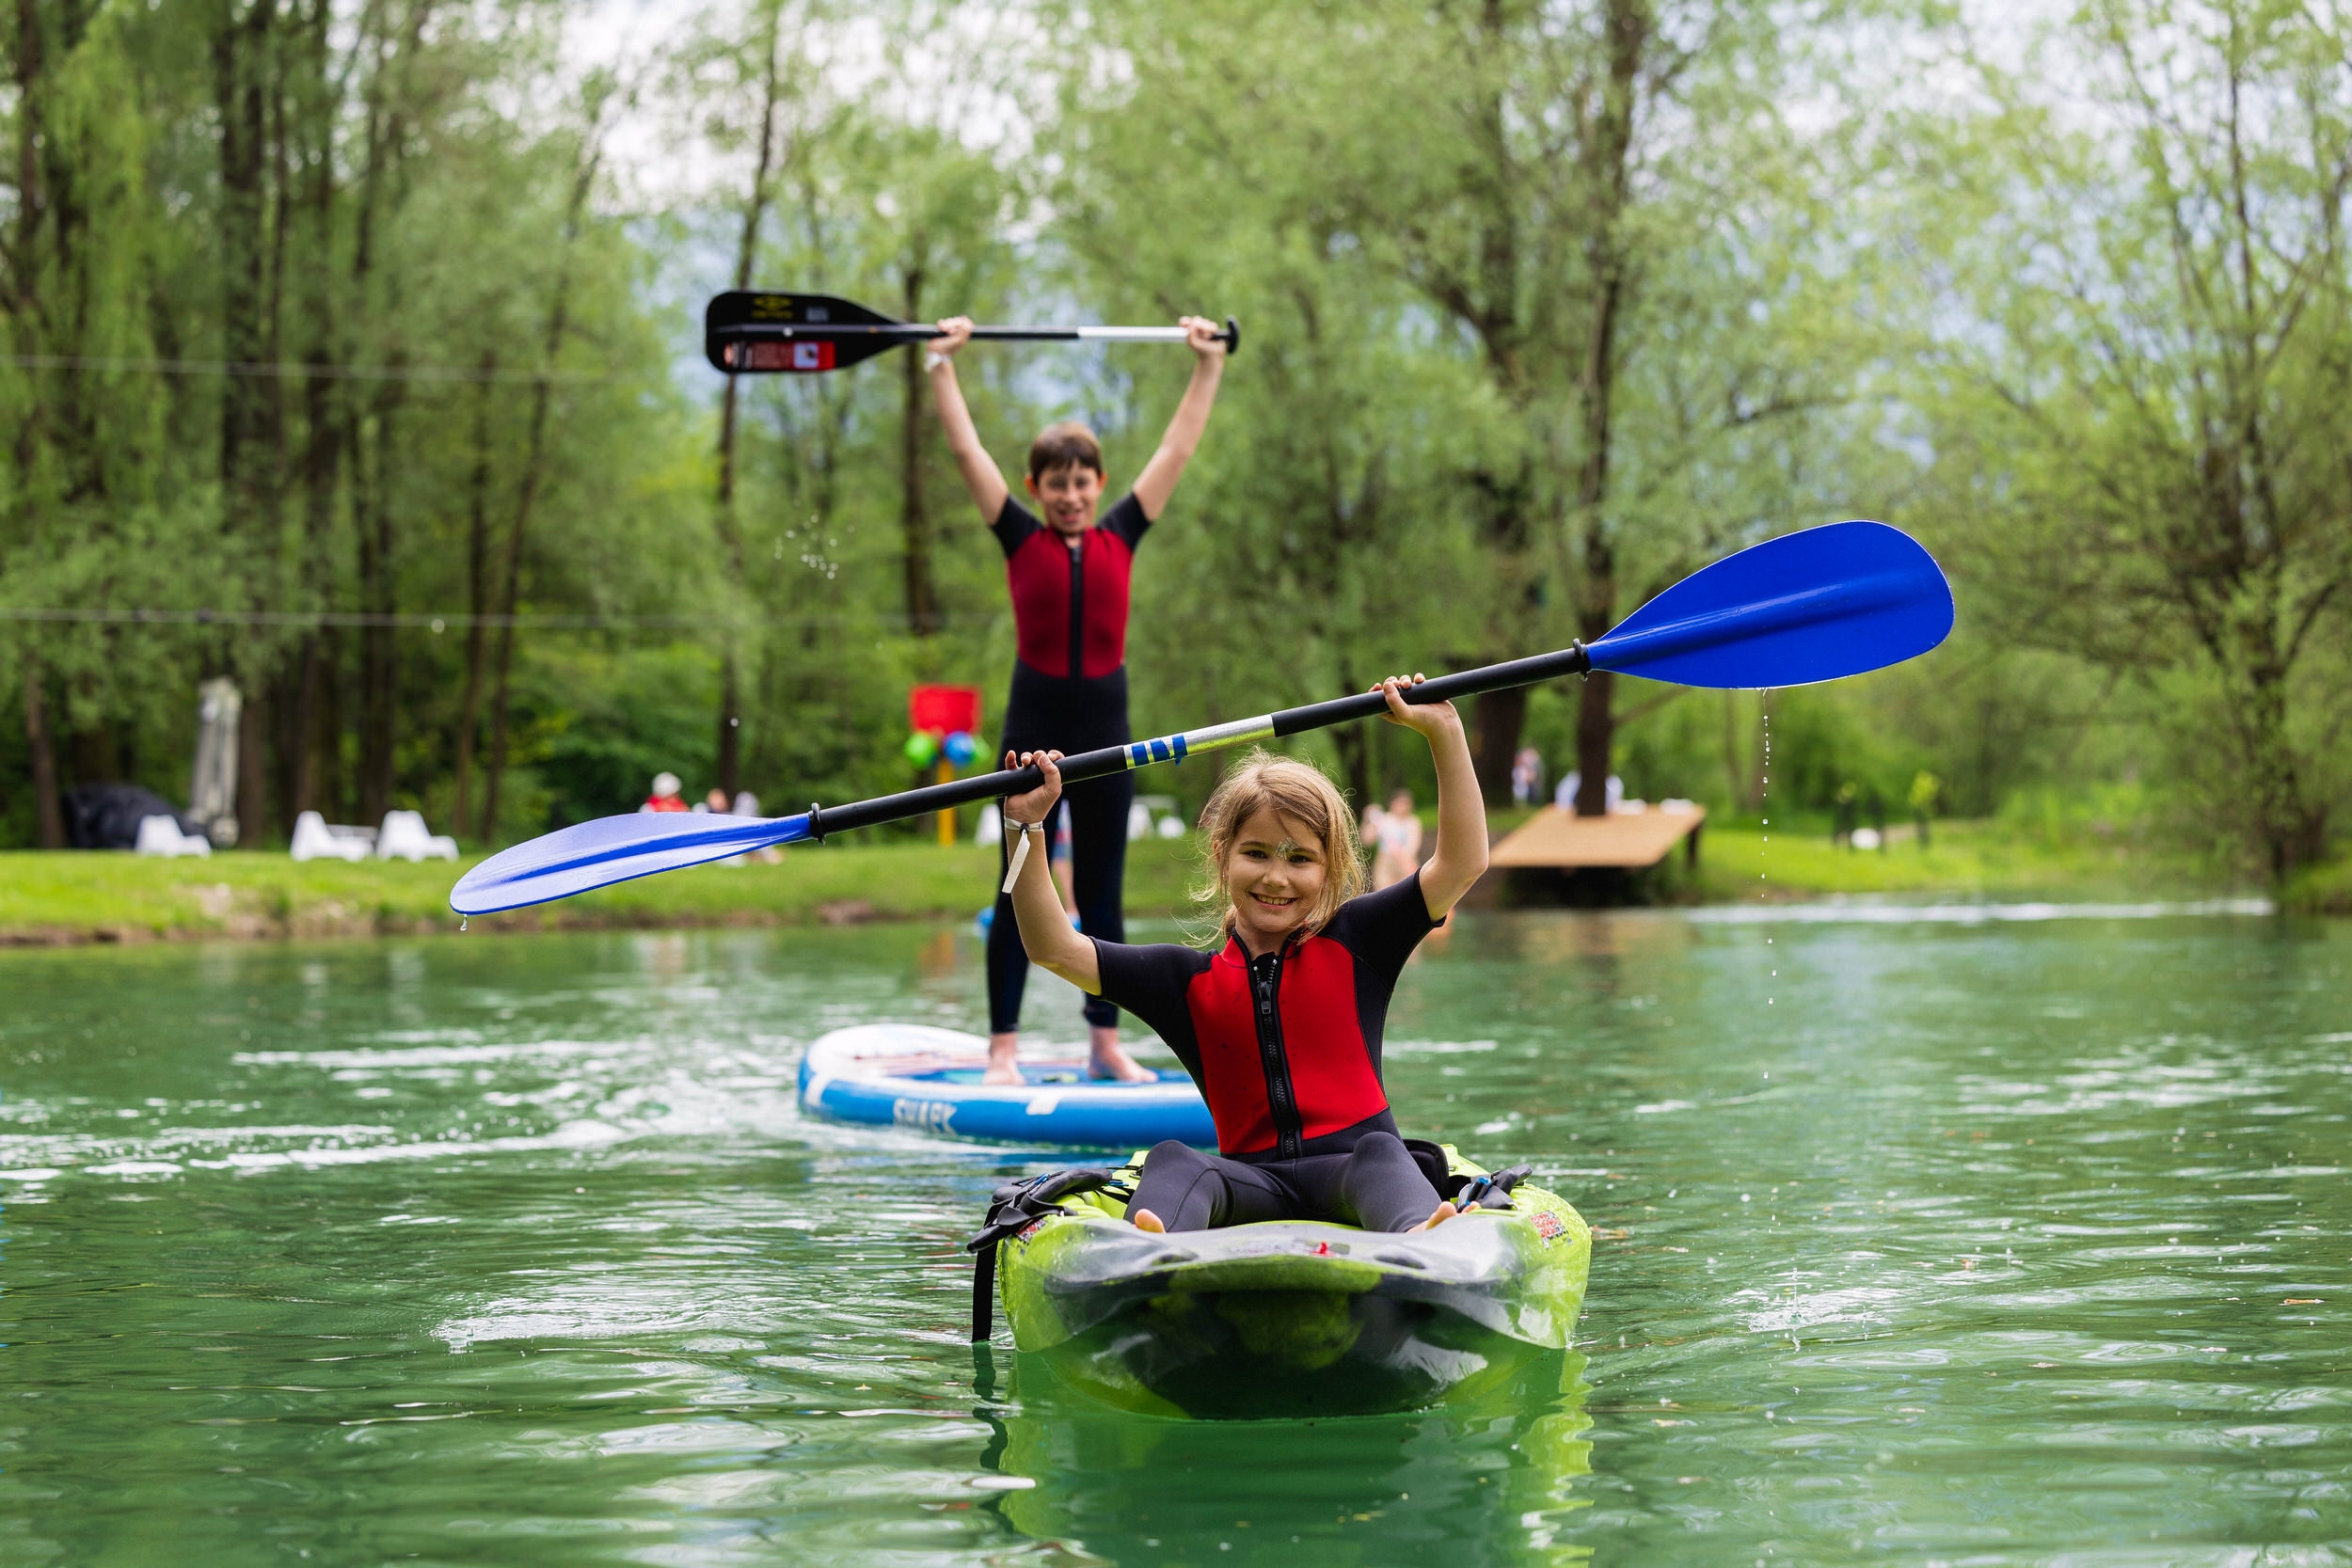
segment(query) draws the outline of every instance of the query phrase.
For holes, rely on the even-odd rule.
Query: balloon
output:
[[[974,736],[967,731],[958,730],[946,736],[943,749],[948,762],[958,767],[968,765],[977,754],[978,745]]]
[[[915,731],[910,735],[903,748],[905,757],[916,768],[928,767],[937,756],[939,750],[938,738],[929,731]]]

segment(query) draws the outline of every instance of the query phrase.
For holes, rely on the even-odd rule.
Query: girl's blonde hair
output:
[[[1364,891],[1366,879],[1356,824],[1343,794],[1323,771],[1307,763],[1254,748],[1232,766],[1204,807],[1200,819],[1204,849],[1203,877],[1191,895],[1205,915],[1215,918],[1218,939],[1229,937],[1236,918],[1226,891],[1224,866],[1244,824],[1262,809],[1269,809],[1302,827],[1327,862],[1327,875],[1324,891],[1302,923],[1301,932],[1312,932],[1327,923],[1344,902]]]

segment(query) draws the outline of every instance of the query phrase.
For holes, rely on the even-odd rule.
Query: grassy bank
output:
[[[1823,831],[1782,833],[1749,825],[1710,826],[1705,831],[1699,875],[1676,883],[1686,894],[1712,903],[1735,898],[1889,895],[1981,899],[1997,897],[2079,900],[2128,897],[2215,895],[2234,891],[2209,870],[2183,857],[2089,836],[2058,842],[1994,822],[1938,822],[1924,848],[1908,832],[1876,851],[1836,847]]]
[[[0,944],[192,938],[342,936],[455,930],[445,898],[459,868],[445,863],[294,863],[281,853],[225,853],[207,860],[160,860],[116,853],[0,851]],[[2093,838],[2058,841],[1998,823],[1939,823],[1927,848],[1904,835],[1880,852],[1835,848],[1821,831],[1773,833],[1753,824],[1708,825],[1696,876],[1686,871],[1679,852],[1643,883],[1649,896],[1667,902],[1881,895],[1909,897],[2090,899],[2200,896],[2233,891],[2188,861]],[[996,860],[994,849],[854,840],[790,848],[778,865],[713,866],[645,879],[573,899],[473,922],[477,930],[843,923],[875,919],[970,918],[987,900]],[[1184,911],[1191,844],[1151,840],[1130,847],[1126,906],[1131,916],[1161,917]],[[2307,878],[2291,907],[2352,912],[2352,865]],[[1525,888],[1502,892],[1519,902]]]
[[[0,851],[0,942],[14,944],[181,938],[368,935],[457,929],[446,897],[464,863],[295,863],[281,853],[222,853],[206,860],[165,860],[120,853]],[[994,848],[850,841],[790,848],[779,864],[704,867],[641,879],[573,899],[471,922],[476,930],[839,923],[874,919],[969,918],[988,901],[997,860]],[[1143,841],[1131,847],[1126,888],[1130,911],[1163,916],[1184,905],[1184,842]]]
[[[2290,883],[2281,900],[2285,908],[2296,913],[2352,915],[2352,857],[2298,873]]]

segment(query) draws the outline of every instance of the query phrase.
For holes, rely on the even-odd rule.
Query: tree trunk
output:
[[[485,352],[482,361],[483,379],[478,388],[474,436],[475,462],[469,486],[468,557],[468,608],[470,618],[467,641],[467,673],[455,739],[453,833],[461,838],[469,832],[470,777],[487,652],[488,579],[488,497],[491,484],[491,436],[492,378],[496,366],[495,352]]]
[[[519,602],[519,587],[525,541],[539,485],[550,388],[549,377],[543,374],[534,379],[534,394],[524,468],[520,479],[516,510],[501,557],[501,593],[492,713],[492,736],[481,832],[485,839],[494,840],[499,830],[501,796],[508,754],[512,668]],[[564,325],[561,293],[551,321],[548,359]]]
[[[739,664],[731,645],[722,657],[720,715],[716,752],[716,784],[731,804],[740,787],[741,763],[739,711],[741,706]]]
[[[344,690],[343,638],[340,627],[325,627],[318,633],[316,747],[314,753],[318,769],[314,807],[330,820],[345,821],[353,815],[344,764],[343,718],[347,708]]]
[[[1583,455],[1578,477],[1577,507],[1584,528],[1579,599],[1579,635],[1589,643],[1604,636],[1615,621],[1616,576],[1613,532],[1607,520],[1613,423],[1615,334],[1625,292],[1625,263],[1618,229],[1628,198],[1628,163],[1632,142],[1636,83],[1650,27],[1646,0],[1608,0],[1603,18],[1610,78],[1590,145],[1590,189],[1597,209],[1585,248],[1595,293],[1579,393]],[[1581,688],[1577,730],[1578,767],[1581,776],[1575,814],[1598,817],[1607,812],[1607,784],[1613,759],[1613,676],[1596,670]]]
[[[275,357],[277,339],[269,208],[271,63],[277,0],[256,0],[241,20],[225,8],[211,43],[218,123],[219,214],[224,356],[232,362],[253,363]],[[220,467],[227,531],[256,567],[256,587],[268,594],[268,576],[277,558],[283,429],[279,382],[271,375],[231,375],[222,385]],[[257,844],[266,832],[268,752],[264,693],[272,680],[273,650],[261,639],[250,639],[233,660],[246,696],[238,731],[236,814],[240,844]]]
[[[763,73],[762,106],[754,175],[744,209],[734,275],[735,289],[750,289],[757,254],[758,238],[771,193],[775,162],[775,126],[785,85],[781,66],[783,43],[780,10],[770,7]],[[739,379],[730,373],[723,389],[715,508],[716,530],[732,571],[731,581],[739,587],[745,583],[745,562],[735,510],[739,421]],[[732,628],[722,628],[720,710],[717,717],[715,755],[718,786],[731,800],[740,788],[740,691],[738,649]]]
[[[236,815],[239,845],[251,848],[259,847],[267,831],[267,704],[262,690],[258,688],[245,697],[239,713]]]
[[[514,635],[511,621],[500,627],[492,708],[491,736],[482,821],[479,833],[486,844],[498,842],[501,790],[508,752],[509,700]]]
[[[2283,671],[2274,663],[2247,673],[2244,697],[2231,705],[2236,718],[2242,765],[2249,776],[2247,792],[2256,818],[2252,825],[2263,852],[2268,878],[2274,887],[2282,886],[2296,869],[2324,858],[2327,845],[2327,810],[2306,800],[2296,755],[2288,735],[2287,695]]]
[[[272,294],[266,192],[269,153],[267,130],[268,66],[276,0],[256,0],[241,22],[226,11],[212,41],[218,125],[223,353],[230,362],[256,363],[271,356],[276,333],[267,312]],[[278,379],[270,375],[231,375],[222,383],[221,473],[230,529],[259,546],[274,508],[281,436]]]
[[[591,127],[568,200],[562,262],[559,267],[543,342],[541,370],[534,377],[525,455],[513,518],[501,559],[501,610],[492,713],[492,740],[481,832],[485,839],[495,839],[499,826],[500,799],[508,753],[511,679],[525,541],[543,477],[555,363],[567,332],[571,245],[576,241],[599,163],[601,122]]]
[[[296,809],[291,805],[302,769],[301,757],[304,671],[312,634],[305,632],[291,645],[277,665],[266,689],[265,705],[268,720],[268,797],[273,809],[272,825],[289,834]]]
[[[903,411],[901,435],[903,586],[910,626],[917,638],[928,638],[939,630],[931,556],[931,542],[923,475],[923,417],[928,389],[922,355],[911,352],[900,356],[903,379]],[[920,321],[924,270],[917,266],[906,272],[904,293],[906,320]]]
[[[24,725],[29,752],[40,848],[62,849],[66,842],[55,744],[48,720],[38,659],[29,651],[24,655],[23,690]]]
[[[40,0],[17,0],[12,77],[16,92],[17,166],[9,311],[17,353],[27,356],[41,353],[39,307],[42,291],[38,261],[40,230],[47,204],[40,152],[46,142],[46,66]],[[20,476],[32,474],[43,429],[46,399],[35,394],[12,431],[16,471]],[[28,496],[24,504],[39,505]]]
[[[1738,692],[1726,689],[1724,693],[1724,736],[1730,807],[1735,812],[1744,811],[1751,803],[1751,792],[1754,777],[1748,766],[1748,752],[1742,740],[1742,730],[1740,720]]]
[[[1352,723],[1334,727],[1330,732],[1341,759],[1343,772],[1359,814],[1377,800],[1372,755],[1375,731],[1373,724]],[[1342,690],[1351,692],[1359,688],[1343,663],[1340,671]]]
[[[392,379],[382,384],[372,421],[355,421],[353,461],[355,522],[358,537],[358,573],[361,608],[368,617],[360,628],[361,650],[359,816],[362,824],[380,822],[392,799],[398,682],[396,628],[390,622],[397,609],[396,526],[391,494],[403,383]]]
[[[338,103],[329,76],[329,0],[312,0],[290,43],[289,58],[299,66],[300,90],[292,113],[288,141],[300,135],[303,170],[301,214],[307,236],[300,316],[308,329],[300,354],[310,370],[300,393],[304,429],[296,473],[302,498],[298,594],[303,607],[315,611],[328,609],[334,586],[333,545],[337,489],[344,443],[337,382],[322,372],[341,360],[333,265],[336,180],[332,125]],[[282,812],[288,827],[298,813],[313,809],[342,816],[333,789],[326,785],[326,756],[341,740],[328,726],[331,641],[315,626],[302,635],[295,655],[293,710],[285,721],[291,776]]]
[[[1473,765],[1483,797],[1490,807],[1502,808],[1512,804],[1511,772],[1524,721],[1528,694],[1524,687],[1480,694],[1474,709],[1474,739]]]

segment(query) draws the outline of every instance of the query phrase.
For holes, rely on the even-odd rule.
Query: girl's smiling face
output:
[[[1235,917],[1237,933],[1253,955],[1272,951],[1295,932],[1319,902],[1331,870],[1325,853],[1311,829],[1277,813],[1271,806],[1263,807],[1242,823],[1227,854],[1223,869],[1225,890]]]

